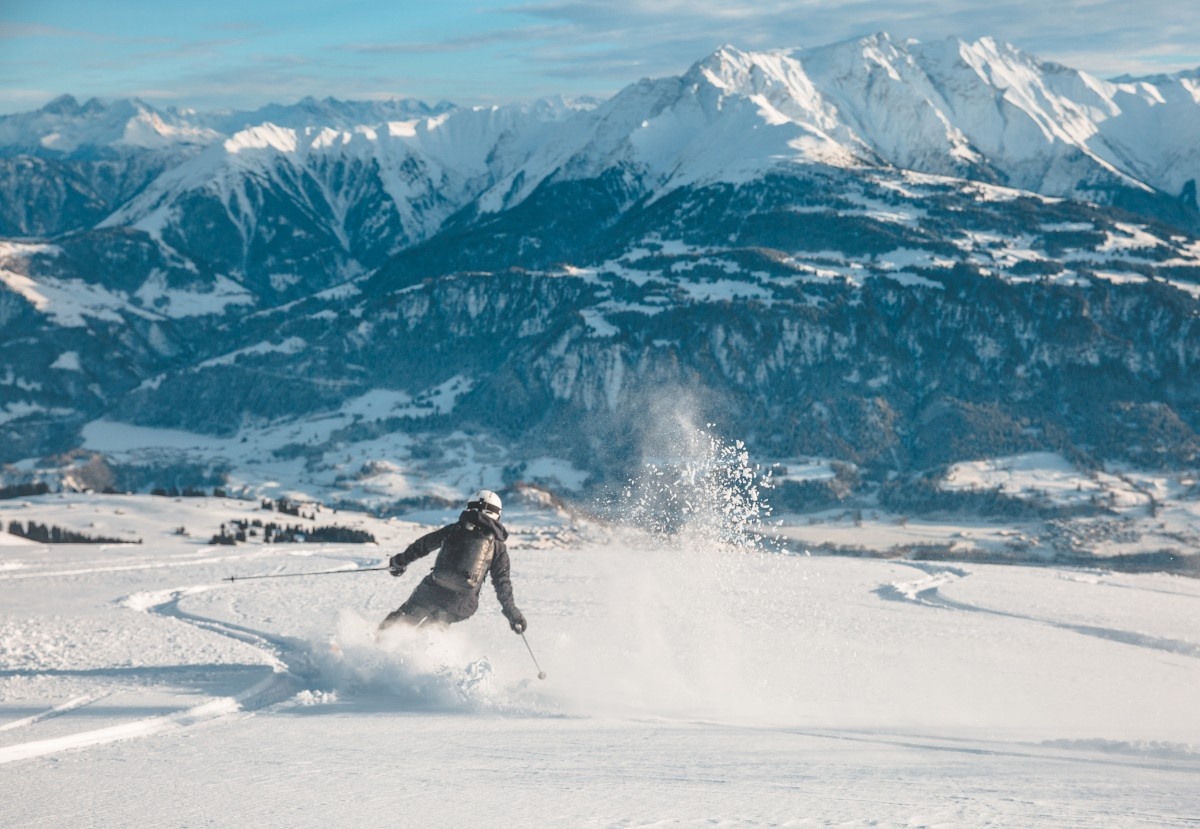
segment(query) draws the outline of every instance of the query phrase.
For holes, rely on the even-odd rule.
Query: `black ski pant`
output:
[[[407,624],[413,626],[435,625],[446,626],[466,619],[473,615],[478,606],[478,596],[474,593],[460,593],[439,585],[427,576],[417,587],[409,598],[396,610],[388,614],[380,624],[380,630],[396,624]]]

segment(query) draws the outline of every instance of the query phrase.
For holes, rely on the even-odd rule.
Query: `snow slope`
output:
[[[0,761],[7,826],[396,825],[612,826],[1173,826],[1194,820],[1200,760],[1200,717],[1193,701],[1200,677],[1200,582],[1174,576],[769,555],[664,543],[533,512],[510,516],[515,596],[530,620],[529,641],[548,677],[540,683],[528,652],[504,623],[489,587],[476,617],[442,634],[422,631],[371,642],[373,624],[408,595],[421,567],[397,581],[380,572],[229,582],[224,577],[372,567],[423,531],[415,525],[340,514],[377,534],[381,546],[248,544],[217,548],[169,532],[177,522],[203,529],[257,507],[233,501],[105,496],[0,501],[0,519],[28,518],[135,532],[145,543],[105,547],[0,545]]]

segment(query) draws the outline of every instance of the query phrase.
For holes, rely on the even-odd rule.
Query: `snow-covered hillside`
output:
[[[0,504],[0,516],[136,533],[142,545],[48,547],[0,538],[0,748],[7,826],[265,825],[746,826],[1171,826],[1192,820],[1200,762],[1198,581],[1172,576],[790,556],[673,545],[531,511],[510,518],[515,598],[530,620],[528,640],[547,678],[541,682],[522,642],[509,631],[487,586],[479,614],[452,630],[372,639],[375,622],[405,598],[418,576],[393,579],[380,572],[228,582],[227,577],[376,567],[425,528],[339,513],[337,517],[376,532],[380,545],[206,545],[200,532],[258,509],[238,501],[109,496],[44,497]],[[184,522],[194,537],[172,534]]]

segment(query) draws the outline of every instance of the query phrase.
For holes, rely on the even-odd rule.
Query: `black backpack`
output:
[[[443,542],[432,573],[433,580],[439,585],[458,592],[477,591],[482,584],[495,554],[495,538],[490,528],[476,524],[464,518],[456,525]]]

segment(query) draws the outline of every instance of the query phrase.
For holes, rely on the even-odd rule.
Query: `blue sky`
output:
[[[1106,77],[1124,73],[1146,74],[1200,66],[1200,3],[1195,0],[988,0],[768,0],[752,3],[723,0],[566,0],[562,2],[483,0],[398,1],[220,0],[168,2],[161,0],[0,0],[0,114],[36,108],[62,93],[80,98],[137,96],[157,105],[251,108],[268,102],[290,103],[306,95],[352,98],[411,97],[471,104],[497,102],[554,94],[606,96],[641,77],[677,74],[725,42],[747,49],[817,46],[878,31],[926,40],[955,35],[967,38],[992,35],[1035,54]]]

